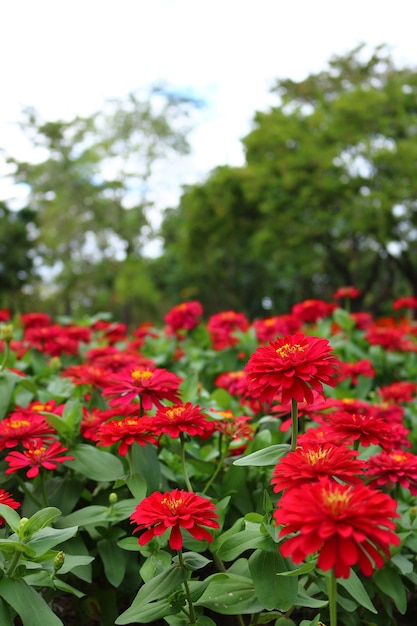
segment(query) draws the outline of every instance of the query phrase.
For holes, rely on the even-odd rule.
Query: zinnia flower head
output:
[[[337,289],[333,295],[333,299],[337,300],[338,299],[342,299],[346,298],[353,299],[357,298],[361,295],[361,291],[357,288],[353,286],[344,286],[346,287],[341,287]]]
[[[7,448],[12,448],[16,446],[20,443],[24,446],[28,446],[35,439],[41,439],[45,441],[52,441],[57,430],[48,425],[43,416],[34,412],[30,415],[26,412],[15,411],[6,418],[0,421],[0,450]]]
[[[355,458],[359,453],[348,448],[336,446],[328,443],[299,447],[294,451],[288,452],[286,456],[280,459],[273,472],[271,483],[275,492],[297,487],[316,481],[325,476],[351,484],[359,484],[361,480],[358,475],[363,472],[364,463]]]
[[[400,434],[404,439],[404,433],[398,431],[398,425],[386,422],[384,419],[370,415],[354,413],[350,413],[346,411],[339,411],[329,414],[323,415],[322,420],[325,425],[328,432],[333,433],[338,436],[348,444],[358,440],[363,447],[368,447],[371,445],[378,445],[385,449],[392,449],[393,442],[398,440]]]
[[[29,465],[29,469],[26,474],[28,478],[35,478],[39,473],[40,467],[49,470],[55,470],[58,464],[68,460],[75,460],[72,456],[62,454],[68,450],[56,441],[48,446],[43,445],[41,441],[31,441],[23,452],[12,451],[5,457],[5,461],[9,464],[9,468],[5,470],[5,474],[10,474]]]
[[[110,405],[130,403],[133,399],[138,397],[143,410],[147,411],[151,409],[154,405],[158,407],[162,406],[161,400],[167,400],[171,402],[179,402],[178,388],[182,380],[179,376],[162,368],[148,367],[138,367],[115,373],[111,381],[107,381],[107,385],[103,390],[103,394],[111,398]]]
[[[138,524],[133,533],[145,530],[138,538],[139,544],[143,546],[156,536],[160,536],[166,531],[170,529],[169,544],[172,550],[181,550],[183,543],[181,529],[187,530],[196,540],[212,541],[212,536],[205,527],[214,528],[220,528],[217,520],[218,516],[215,508],[210,500],[191,492],[174,489],[173,491],[164,493],[156,492],[145,498],[139,503],[130,517],[132,523]]]
[[[245,332],[249,327],[249,322],[246,316],[242,313],[229,310],[212,315],[207,322],[207,329],[209,333],[214,350],[221,350],[236,345],[238,341],[235,331]]]
[[[125,456],[128,452],[129,446],[136,442],[143,447],[148,443],[156,444],[158,439],[153,429],[153,425],[151,420],[147,418],[133,417],[126,417],[122,419],[109,421],[100,425],[98,430],[97,439],[98,445],[109,446],[119,442],[118,452],[121,456]]]
[[[369,486],[382,486],[386,485],[391,486],[397,482],[404,488],[408,489],[413,496],[417,496],[417,456],[409,452],[400,450],[396,451],[384,451],[367,459],[366,477],[370,478]]]
[[[288,403],[293,399],[299,402],[313,403],[315,399],[313,389],[323,395],[323,384],[336,386],[335,370],[339,363],[330,346],[328,340],[314,336],[304,336],[302,333],[283,337],[272,342],[266,346],[259,347],[251,356],[245,368],[247,375],[249,392],[255,397],[259,397],[261,402],[272,402],[280,392],[282,403]]]
[[[166,434],[173,438],[178,438],[181,433],[186,433],[192,436],[205,436],[207,433],[212,434],[212,428],[200,406],[188,402],[185,404],[177,404],[167,407],[162,407],[158,408],[155,416],[151,419],[154,430],[160,434]]]
[[[307,323],[316,322],[320,319],[324,318],[331,314],[336,307],[335,303],[328,303],[323,300],[317,299],[308,299],[294,305],[291,311],[293,315],[297,317],[303,322]]]
[[[412,296],[407,296],[409,297],[404,297],[396,299],[393,304],[393,309],[395,310],[399,310],[404,308],[407,309],[413,310],[417,310],[417,298]]]
[[[365,576],[371,576],[375,567],[382,567],[385,563],[381,552],[390,559],[390,545],[399,546],[400,537],[394,533],[395,525],[392,519],[400,517],[396,510],[396,502],[389,496],[364,485],[342,485],[328,478],[322,478],[319,482],[307,483],[301,487],[287,490],[280,499],[278,510],[273,514],[276,521],[284,526],[279,533],[282,538],[293,533],[297,533],[283,542],[280,547],[281,554],[285,557],[290,557],[294,563],[300,563],[308,556],[318,552],[318,567],[325,571],[333,568],[336,577],[349,578],[350,568],[357,564]]]
[[[176,333],[180,333],[180,331],[189,331],[193,329],[201,322],[201,318],[203,314],[203,307],[199,301],[187,301],[179,304],[171,308],[171,310],[165,315],[164,320],[171,332]]]

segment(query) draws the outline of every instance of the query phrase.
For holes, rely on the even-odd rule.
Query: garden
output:
[[[163,324],[142,322],[129,328],[104,312],[83,318],[56,317],[37,311],[22,314],[0,309],[0,624],[4,626],[109,626],[131,624],[210,626],[232,624],[239,626],[407,626],[415,623],[417,571],[417,298],[406,295],[392,302],[391,314],[381,317],[364,311],[352,312],[359,291],[351,286],[338,289],[330,301],[315,299],[301,301],[284,314],[251,320],[239,311],[227,310],[207,316],[198,300],[183,301],[166,312]]]

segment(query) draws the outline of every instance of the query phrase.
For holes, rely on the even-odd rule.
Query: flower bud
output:
[[[109,504],[112,505],[116,504],[118,501],[118,497],[117,493],[113,492],[112,491],[109,495]]]
[[[55,573],[61,569],[64,563],[65,559],[65,554],[63,551],[59,551],[61,552],[58,552],[54,559],[53,566],[54,570],[54,574]]]
[[[14,328],[11,324],[4,324],[0,326],[0,340],[5,341],[3,342],[9,343],[12,341]]]

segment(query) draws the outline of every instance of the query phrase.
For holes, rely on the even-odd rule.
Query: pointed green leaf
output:
[[[124,476],[124,468],[122,463],[117,456],[88,444],[79,443],[70,449],[70,454],[75,457],[75,461],[66,461],[63,465],[68,465],[71,469],[82,474],[89,479],[101,482],[111,482]]]
[[[276,465],[279,459],[284,456],[289,451],[290,447],[288,444],[275,444],[261,450],[258,450],[252,453],[242,457],[234,461],[233,464],[237,466],[269,466]]]
[[[64,626],[61,620],[55,615],[41,596],[22,579],[12,579],[4,576],[0,581],[0,597],[12,607],[20,617],[24,626]]]
[[[256,594],[265,609],[270,610],[276,609],[285,612],[294,606],[296,600],[298,587],[298,581],[295,577],[289,578],[282,578],[276,575],[282,571],[287,571],[288,567],[284,559],[277,550],[273,552],[268,552],[258,549],[249,557],[249,567],[252,579],[254,583]]]
[[[355,572],[351,569],[349,579],[339,578],[337,580],[338,584],[340,584],[350,594],[353,599],[371,612],[377,615],[377,611],[372,603],[366,590],[364,586]]]

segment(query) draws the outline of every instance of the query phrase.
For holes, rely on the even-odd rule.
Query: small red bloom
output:
[[[357,385],[359,376],[367,377],[371,378],[375,377],[375,371],[373,365],[371,361],[366,359],[362,359],[352,363],[344,362],[341,363],[340,368],[338,372],[338,383],[350,377],[352,385]]]
[[[335,303],[328,303],[319,299],[308,299],[299,303],[298,303],[293,306],[291,311],[293,315],[299,318],[303,322],[309,323],[316,322],[320,319],[324,318],[331,314],[336,307]]]
[[[307,337],[300,333],[284,337],[259,348],[252,354],[245,368],[248,382],[248,390],[255,397],[259,397],[261,402],[272,402],[280,391],[283,404],[289,402],[293,399],[299,402],[313,403],[315,399],[312,388],[323,395],[323,383],[332,386],[336,385],[335,369],[339,363],[338,359],[332,352],[328,340],[313,336]]]
[[[33,312],[31,313],[23,314],[20,316],[20,320],[23,325],[25,329],[48,326],[52,321],[51,317],[47,314],[42,312]]]
[[[181,433],[187,433],[192,436],[205,436],[207,432],[212,433],[212,428],[200,406],[194,406],[190,401],[185,404],[177,404],[167,407],[159,407],[156,412],[155,416],[151,418],[153,429],[160,434],[167,434],[173,438],[178,438]]]
[[[327,443],[308,446],[303,446],[291,452],[279,460],[273,472],[271,482],[275,493],[289,488],[300,487],[305,484],[317,481],[322,477],[327,476],[351,484],[356,484],[362,482],[358,475],[363,472],[364,463],[354,458],[359,454],[345,447],[339,447]]]
[[[207,322],[207,329],[209,333],[214,350],[221,350],[236,345],[238,339],[234,333],[236,331],[245,332],[249,327],[249,321],[243,313],[236,312],[232,310],[228,310],[212,315]]]
[[[68,450],[57,441],[48,446],[44,446],[41,441],[32,441],[28,443],[27,449],[22,452],[12,451],[5,457],[5,461],[9,463],[9,468],[4,471],[7,475],[25,467],[30,466],[26,474],[28,478],[35,478],[39,473],[40,467],[50,470],[56,470],[57,464],[69,460],[75,460],[72,456],[62,454]]]
[[[413,297],[414,296],[410,296],[408,297],[404,297],[396,299],[393,304],[393,309],[395,310],[399,310],[404,308],[412,310],[417,310],[417,298]]]
[[[195,328],[201,321],[203,313],[203,307],[199,301],[187,301],[179,304],[175,306],[165,315],[164,320],[170,331],[176,334],[180,334],[183,331],[189,331]]]
[[[361,294],[360,290],[353,286],[344,286],[346,287],[341,287],[337,289],[333,295],[333,299],[337,300],[338,299],[343,299],[347,298],[352,299],[358,298]]]
[[[255,331],[259,343],[267,343],[274,340],[279,336],[294,334],[300,330],[301,322],[297,316],[290,314],[286,314],[257,320],[252,324]]]
[[[136,417],[127,417],[120,420],[112,420],[100,425],[98,432],[98,445],[109,446],[119,442],[118,452],[122,457],[127,454],[129,446],[136,442],[143,447],[148,443],[157,444],[157,436],[154,431],[151,419]]]
[[[247,389],[246,373],[242,370],[238,370],[236,371],[231,371],[223,373],[217,376],[214,382],[215,386],[219,387],[228,391],[228,393],[232,395],[237,397],[246,395]]]
[[[391,486],[396,483],[409,490],[413,496],[417,495],[417,456],[408,452],[399,450],[397,451],[384,451],[367,459],[366,477],[370,477],[369,486],[381,486],[386,485]]]
[[[365,576],[371,576],[375,567],[381,567],[385,564],[381,552],[390,559],[390,544],[398,546],[400,542],[399,536],[392,532],[395,528],[393,518],[400,517],[396,511],[396,502],[390,496],[363,485],[343,485],[324,477],[319,482],[307,483],[301,487],[287,490],[280,499],[278,509],[274,514],[276,521],[284,526],[280,532],[281,538],[296,532],[296,535],[285,540],[280,547],[281,554],[292,559],[294,563],[301,563],[307,556],[318,552],[318,567],[325,571],[333,568],[336,577],[349,578],[351,566],[357,564]]]
[[[383,400],[394,403],[398,403],[411,402],[417,394],[417,383],[405,381],[398,381],[382,387],[378,390],[378,394],[382,397]]]
[[[178,393],[178,389],[182,379],[174,373],[169,372],[165,369],[151,368],[139,368],[124,370],[115,374],[111,381],[107,381],[107,385],[103,390],[103,394],[111,398],[110,405],[130,403],[133,399],[138,397],[143,410],[147,411],[151,409],[154,405],[158,407],[162,406],[161,400],[167,400],[175,403],[181,401]]]
[[[7,448],[12,448],[16,446],[20,443],[26,447],[36,439],[41,439],[44,441],[51,441],[56,433],[55,429],[49,426],[42,415],[34,413],[30,415],[26,412],[21,412],[17,411],[0,421],[0,450]]]
[[[146,531],[137,539],[142,546],[149,542],[153,537],[162,535],[166,530],[171,529],[170,533],[169,544],[172,550],[181,550],[183,543],[181,528],[187,530],[195,539],[200,540],[212,541],[212,537],[205,527],[214,528],[220,528],[217,520],[218,516],[214,506],[210,500],[191,492],[174,489],[173,491],[163,493],[155,492],[140,502],[130,517],[132,523],[138,524],[133,533],[143,530]]]
[[[363,447],[368,447],[371,445],[378,445],[385,449],[391,449],[394,441],[398,440],[397,424],[388,423],[384,419],[370,415],[351,413],[344,411],[338,411],[330,414],[323,415],[322,421],[326,424],[326,428],[327,432],[331,432],[345,440],[346,443],[351,443],[358,440]]]

